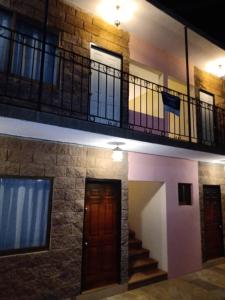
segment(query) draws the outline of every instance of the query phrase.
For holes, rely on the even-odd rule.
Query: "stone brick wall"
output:
[[[53,197],[52,203],[50,249],[47,251],[0,257],[0,300],[16,300],[69,299],[80,293],[81,285],[82,236],[83,228],[83,216],[85,185],[85,178],[121,179],[122,183],[121,255],[121,283],[127,282],[128,246],[127,195],[127,155],[122,162],[118,163],[112,162],[111,151],[89,148],[81,146],[5,137],[0,137],[0,174],[5,175],[38,176],[50,176],[54,178]]]
[[[61,33],[60,41],[60,45],[65,49],[73,51],[87,57],[90,57],[90,43],[92,42],[111,51],[117,52],[124,56],[124,67],[128,67],[129,57],[129,34],[124,31],[119,29],[114,26],[108,24],[101,19],[92,15],[86,13],[70,1],[60,0],[49,0],[49,23],[48,21],[49,28]],[[35,21],[43,22],[44,18],[44,8],[45,0],[0,0],[0,5],[25,17]]]
[[[202,242],[202,246],[203,260],[205,260],[205,245],[204,232],[205,234],[204,225],[204,219],[203,198],[203,185],[220,185],[221,191],[222,212],[223,214],[223,223],[224,229],[223,227],[224,239],[224,248],[225,246],[225,175],[224,166],[222,165],[211,164],[203,163],[199,163],[199,189],[200,193],[199,198],[200,203],[201,221]]]
[[[83,11],[70,1],[58,0],[49,0],[49,8],[48,31],[57,33],[59,37],[59,47],[67,52],[60,50],[57,51],[58,61],[58,82],[52,87],[48,85],[44,85],[43,90],[42,101],[43,105],[42,110],[70,116],[81,119],[86,119],[89,107],[90,69],[90,63],[79,57],[73,54],[81,55],[86,58],[90,58],[90,44],[93,43],[98,46],[117,53],[123,55],[123,70],[129,72],[129,34],[126,32],[106,23],[101,19]],[[7,96],[4,102],[8,102],[22,105],[31,108],[36,108],[38,99],[38,86],[37,82],[30,83],[30,80],[24,78],[16,79],[11,73],[8,78],[2,77],[0,83],[0,90],[3,90],[3,95],[7,90]],[[22,20],[29,20],[42,26],[44,14],[44,0],[0,0],[0,5],[15,13],[16,16],[22,16]],[[128,90],[128,85],[125,81],[123,85],[122,95],[123,113],[123,123],[127,124]],[[25,102],[18,101],[17,97]]]

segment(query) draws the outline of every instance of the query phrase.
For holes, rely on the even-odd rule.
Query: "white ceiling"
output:
[[[35,139],[53,141],[67,143],[77,144],[108,149],[116,148],[111,143],[125,143],[121,147],[124,151],[142,153],[163,156],[187,159],[190,160],[201,161],[213,163],[219,163],[220,160],[224,160],[225,156],[208,153],[197,151],[162,145],[128,139],[119,138],[95,133],[55,126],[9,118],[0,117],[0,134]]]
[[[164,50],[172,53],[176,57],[184,58],[184,26],[180,23],[162,11],[155,7],[145,0],[135,0],[138,8],[132,20],[126,24],[121,24],[122,29],[126,30],[134,35],[147,41]],[[225,51],[221,49],[197,34],[193,32],[189,31],[190,51],[190,63],[201,69],[204,69],[206,64],[210,61],[223,57],[225,57]],[[94,15],[98,15],[97,7],[101,0],[64,0],[65,2],[69,2]]]

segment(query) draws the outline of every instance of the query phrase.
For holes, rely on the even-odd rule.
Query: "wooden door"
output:
[[[83,290],[86,290],[118,282],[119,281],[120,259],[120,213],[121,191],[121,185],[120,181],[108,182],[110,181],[92,181],[88,180],[86,184],[85,209],[84,224],[83,255]]]
[[[223,227],[222,222],[221,203],[221,199],[220,186],[210,185],[204,185],[203,188],[204,210],[205,232],[205,248],[206,260],[212,259],[220,257],[224,255],[223,238]]]

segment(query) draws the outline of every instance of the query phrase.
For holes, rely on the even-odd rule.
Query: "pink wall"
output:
[[[129,167],[128,180],[143,181],[151,181],[166,182],[167,218],[167,230],[168,252],[168,268],[169,278],[174,278],[181,275],[199,270],[202,266],[201,249],[200,217],[198,189],[198,163],[193,161],[150,155],[133,153],[129,153]],[[178,182],[192,183],[193,187],[192,192],[193,190],[192,198],[193,202],[192,206],[178,206]]]
[[[175,57],[172,53],[164,51],[165,50],[160,49],[154,45],[147,42],[131,34],[129,48],[130,46],[130,56],[131,60],[138,62],[164,74],[164,85],[167,86],[167,81],[168,75],[182,82],[186,83],[186,71],[185,54],[185,50],[183,58]],[[194,68],[190,65],[190,83],[194,86]]]

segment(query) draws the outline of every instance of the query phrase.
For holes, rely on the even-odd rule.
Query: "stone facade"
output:
[[[108,24],[99,18],[84,12],[73,4],[72,1],[58,0],[49,0],[49,12],[48,25],[50,30],[59,34],[59,45],[63,48],[77,53],[87,57],[90,57],[90,44],[91,42],[96,44],[111,51],[113,51],[123,55],[124,63],[124,67],[128,67],[129,59],[129,34],[113,26]],[[26,19],[32,22],[38,22],[41,26],[44,19],[44,14],[45,0],[0,0],[0,5],[22,16]]]
[[[108,24],[99,18],[86,13],[74,5],[73,1],[55,0],[49,0],[48,28],[48,32],[53,33],[58,37],[58,46],[55,52],[54,80],[53,84],[44,83],[42,87],[42,95],[40,100],[39,95],[39,80],[31,82],[28,78],[14,75],[10,71],[0,75],[0,90],[4,91],[1,101],[2,103],[19,105],[28,108],[41,110],[47,112],[54,113],[79,119],[86,120],[89,109],[90,89],[90,81],[91,71],[94,69],[94,63],[90,64],[90,51],[91,43],[112,52],[122,55],[123,61],[122,70],[128,72],[129,70],[129,34],[126,32]],[[45,1],[41,0],[32,1],[28,0],[0,0],[0,5],[14,14],[13,23],[15,27],[17,18],[42,28],[43,24]],[[125,80],[122,87],[122,98],[123,116],[122,123],[127,127],[128,90],[128,84]],[[95,64],[95,67],[98,71],[98,65]],[[106,70],[102,72],[110,72]]]
[[[112,162],[111,150],[103,150],[81,146],[14,138],[0,137],[0,175],[43,176],[54,177],[51,222],[50,249],[46,251],[0,257],[0,300],[15,300],[70,299],[81,292],[81,272],[82,250],[83,215],[85,191],[85,178],[120,179],[122,182],[121,229],[121,283],[127,282],[128,260],[127,179],[127,173],[128,167],[126,154],[122,163]]]
[[[225,175],[224,166],[222,165],[211,164],[203,163],[199,163],[199,189],[200,193],[199,198],[200,203],[201,221],[202,242],[202,246],[203,260],[205,260],[205,253],[204,224],[204,219],[203,198],[203,185],[220,185],[221,191],[222,215],[223,213],[223,223],[224,229],[223,227],[224,239],[224,248],[225,246]]]

